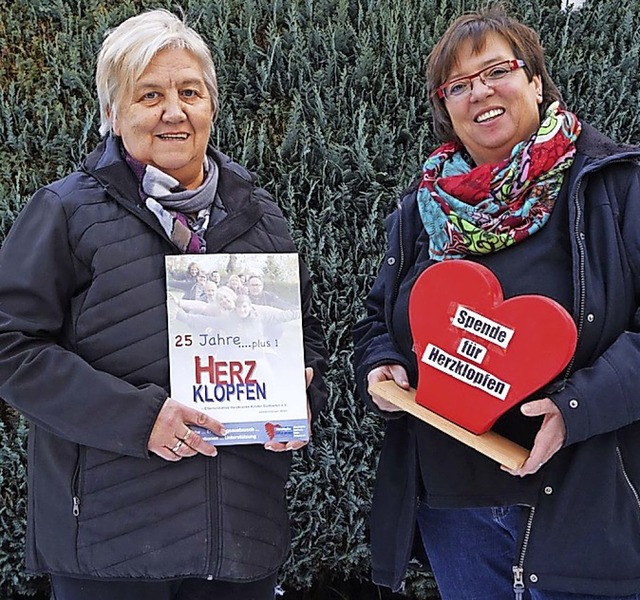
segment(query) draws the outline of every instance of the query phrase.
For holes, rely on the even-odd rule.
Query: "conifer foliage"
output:
[[[384,217],[391,212],[402,189],[411,182],[434,143],[423,74],[426,55],[453,17],[479,4],[471,0],[183,0],[179,6],[169,0],[0,0],[0,240],[5,236],[20,209],[37,188],[72,171],[98,140],[98,106],[93,80],[96,53],[106,29],[143,10],[161,7],[183,13],[210,44],[218,72],[221,102],[212,140],[220,149],[258,173],[260,183],[273,194],[288,219],[299,248],[315,279],[317,305],[331,353],[329,376],[330,404],[317,426],[311,447],[296,455],[289,491],[294,536],[292,552],[283,574],[284,587],[291,590],[368,577],[367,519],[382,423],[364,411],[354,394],[350,329],[363,312],[363,300],[374,279],[385,246]],[[640,0],[590,0],[578,11],[561,10],[561,0],[533,0],[513,5],[513,11],[538,31],[547,51],[549,69],[569,108],[620,142],[640,143],[639,97],[640,93]],[[43,592],[47,581],[25,577],[22,564],[26,498],[26,424],[3,404],[0,413],[0,597],[10,599]],[[409,576],[408,597],[437,598],[434,581],[426,574]]]

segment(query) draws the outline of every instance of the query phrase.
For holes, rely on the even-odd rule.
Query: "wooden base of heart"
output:
[[[370,385],[369,391],[381,397],[414,416],[456,439],[466,445],[471,447],[490,458],[511,469],[516,470],[523,464],[529,454],[528,450],[509,440],[491,431],[478,435],[474,434],[415,402],[415,389],[404,390],[390,380]]]

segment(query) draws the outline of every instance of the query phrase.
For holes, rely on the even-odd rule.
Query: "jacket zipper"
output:
[[[399,217],[398,221],[399,235],[399,263],[396,275],[394,293],[394,302],[397,298],[399,293],[400,279],[403,272],[405,257],[404,249],[403,230],[403,226],[402,203],[400,203],[398,211]]]
[[[637,489],[632,482],[626,470],[620,449],[619,447],[616,447],[616,452],[618,459],[624,478],[634,497],[637,505],[640,510],[640,495]]]
[[[577,321],[577,338],[579,341],[583,328],[586,303],[585,249],[583,236],[580,231],[580,225],[582,217],[582,210],[579,201],[579,193],[583,179],[579,179],[573,199],[576,212],[576,217],[574,223],[574,235],[576,240],[578,253],[578,289],[579,297]],[[522,600],[525,591],[524,576],[524,564],[536,508],[531,506],[528,517],[517,565],[512,568],[513,574],[513,587],[515,600]],[[568,380],[574,366],[576,357],[575,352],[564,372],[563,381]]]
[[[223,537],[220,533],[217,550],[217,554],[214,560],[213,553],[213,541],[209,542],[209,559],[207,580],[212,580],[218,577],[222,562],[223,546]],[[215,458],[210,458],[205,461],[206,466],[205,471],[208,481],[207,485],[210,494],[212,493],[211,486],[212,477],[210,475],[210,469],[215,469],[217,474],[217,481],[222,482],[221,469],[221,452],[219,452]],[[211,520],[216,523],[216,531],[223,532],[222,513],[221,508],[222,504],[221,493],[221,486],[217,485],[215,490],[216,496],[215,508],[212,508]],[[215,503],[210,502],[210,506]]]
[[[75,518],[79,517],[80,513],[80,495],[79,491],[80,485],[79,485],[81,465],[80,450],[74,471],[72,479],[72,513]]]
[[[581,178],[578,182],[573,199],[576,210],[576,217],[574,225],[574,233],[578,249],[579,273],[579,292],[580,296],[579,300],[577,320],[577,340],[579,340],[584,326],[584,316],[586,303],[585,282],[586,278],[585,273],[585,254],[583,234],[580,231],[580,224],[582,217],[582,210],[578,198],[582,180]],[[567,381],[574,367],[576,356],[575,351],[564,373],[564,380]]]
[[[523,595],[525,590],[524,579],[524,562],[531,533],[533,520],[535,513],[535,507],[530,507],[522,544],[521,546],[518,564],[512,567],[513,575],[513,588],[515,600],[523,600]]]

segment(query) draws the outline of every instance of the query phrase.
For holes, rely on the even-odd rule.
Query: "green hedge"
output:
[[[385,245],[383,220],[434,144],[423,75],[425,55],[453,17],[478,4],[463,0],[184,0],[180,7],[210,43],[219,74],[221,110],[213,133],[217,146],[259,174],[261,184],[274,194],[290,223],[299,247],[315,278],[319,310],[332,354],[329,375],[330,405],[319,424],[312,447],[297,455],[289,495],[294,528],[293,552],[285,568],[286,588],[307,588],[333,581],[368,578],[367,518],[381,423],[365,412],[354,396],[350,329],[362,312],[363,299],[372,283]],[[98,108],[93,82],[95,56],[105,29],[144,9],[160,7],[178,10],[172,1],[132,0],[0,0],[0,237],[5,234],[20,209],[36,188],[71,171],[97,141]],[[551,72],[571,109],[621,142],[639,143],[640,45],[640,5],[638,0],[593,0],[578,12],[562,12],[559,0],[534,0],[513,5],[516,12],[539,32],[547,50]],[[25,424],[10,410],[2,408],[0,426],[0,597],[9,600],[46,589],[46,581],[24,577],[22,561],[25,509]],[[407,595],[422,598],[437,597],[431,577],[412,575]]]

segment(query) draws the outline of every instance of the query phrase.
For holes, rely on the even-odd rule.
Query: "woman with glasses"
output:
[[[637,303],[640,290],[640,150],[620,147],[567,109],[545,67],[542,48],[534,31],[495,8],[461,16],[450,26],[429,57],[426,81],[431,95],[435,132],[443,143],[426,159],[419,182],[408,191],[388,221],[389,249],[367,302],[367,315],[354,329],[357,378],[360,394],[369,407],[388,419],[379,465],[371,518],[373,576],[376,583],[401,589],[416,531],[422,539],[443,600],[574,600],[602,598],[640,598],[640,314]],[[417,364],[408,319],[408,296],[417,277],[432,265],[449,260],[467,260],[485,265],[498,277],[506,298],[533,293],[553,298],[571,314],[579,332],[577,349],[567,372],[503,416],[493,429],[532,450],[524,465],[510,471],[367,391],[370,384],[391,379],[406,390],[417,385]]]

